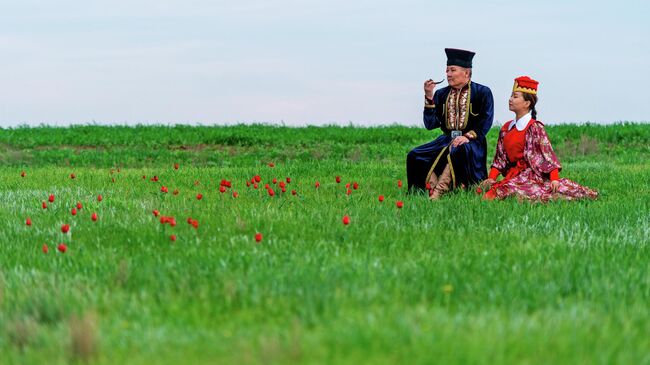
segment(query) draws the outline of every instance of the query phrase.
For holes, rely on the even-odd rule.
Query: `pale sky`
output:
[[[600,2],[596,1],[429,1],[341,0],[319,1],[268,0],[236,1],[206,0],[88,1],[60,0],[56,2],[0,0],[0,127],[28,124],[178,124],[282,123],[289,125],[355,124],[364,126],[386,124],[422,125],[423,81],[430,78],[443,79],[446,62],[445,47],[475,50],[473,81],[489,86],[495,97],[495,124],[513,118],[506,105],[515,76],[528,75],[539,81],[538,118],[546,123],[585,122],[650,121],[650,103],[645,93],[650,83],[648,68],[650,59],[650,5],[642,0]]]

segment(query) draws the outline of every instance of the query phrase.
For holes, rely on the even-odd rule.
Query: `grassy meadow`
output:
[[[261,125],[218,127],[119,127],[88,126],[0,129],[0,364],[397,364],[650,364],[650,124],[547,126],[547,131],[564,169],[560,175],[599,190],[599,200],[540,204],[483,201],[471,191],[453,193],[436,202],[406,194],[405,155],[411,148],[434,139],[439,132],[396,126],[371,128],[345,127],[286,128]],[[493,156],[498,129],[489,132],[489,155]],[[257,174],[261,180],[257,188],[246,184]],[[161,222],[161,216],[174,217],[176,225]],[[359,185],[348,196],[346,183]],[[266,193],[265,183],[274,189],[274,197]],[[65,254],[56,249],[63,242]]]

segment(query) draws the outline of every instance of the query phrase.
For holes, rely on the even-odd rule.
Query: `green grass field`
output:
[[[433,139],[439,132],[397,126],[373,128],[337,127],[288,128],[265,126],[201,127],[116,127],[24,128],[0,130],[0,364],[291,364],[650,364],[650,124],[621,124],[605,126],[551,126],[546,128],[564,168],[561,175],[600,191],[598,201],[533,204],[514,201],[484,202],[472,192],[455,192],[436,202],[406,194],[405,155],[412,148]],[[162,224],[152,211],[175,218],[177,225]],[[494,151],[497,129],[489,133],[490,157]],[[262,177],[258,189],[245,185],[255,175]],[[284,194],[272,180],[284,181],[291,179]],[[232,187],[220,192],[221,179],[232,181]],[[263,186],[268,182],[277,194],[271,198]],[[360,184],[347,196],[345,183]],[[74,217],[70,211],[79,201],[83,206]],[[188,217],[198,220],[198,229],[187,223]],[[56,251],[60,242],[67,245],[66,253]],[[350,225],[342,224],[343,215],[350,216]],[[63,223],[71,226],[68,234],[61,231]]]

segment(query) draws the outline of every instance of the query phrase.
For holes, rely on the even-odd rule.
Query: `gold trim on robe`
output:
[[[444,113],[446,125],[449,130],[461,130],[465,129],[468,123],[469,115],[472,112],[471,107],[471,81],[469,81],[460,91],[456,89],[452,88],[447,96],[444,106],[443,115]]]
[[[425,184],[429,182],[432,174],[433,174],[434,170],[438,163],[440,159],[444,153],[449,147],[449,145],[444,148],[441,151],[436,158],[430,169],[425,181]]]
[[[471,95],[471,80],[460,90],[452,88],[449,93],[443,106],[443,115],[445,119],[446,127],[450,130],[463,130],[467,127],[470,114],[477,116],[472,112]],[[451,143],[442,149],[434,161],[426,177],[425,184],[429,182],[432,175],[436,167],[444,154],[450,147]],[[456,177],[450,154],[446,155],[446,162],[450,167],[453,188],[456,188]],[[471,137],[476,138],[476,134],[474,130],[467,132]]]

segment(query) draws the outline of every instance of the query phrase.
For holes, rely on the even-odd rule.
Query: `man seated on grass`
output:
[[[425,127],[429,130],[440,128],[443,134],[433,141],[417,147],[407,154],[407,177],[410,192],[428,190],[430,199],[435,200],[448,191],[459,187],[463,188],[480,182],[488,176],[486,166],[487,150],[486,135],[493,124],[493,97],[490,88],[471,81],[473,52],[463,50],[446,48],[447,61],[446,76],[448,86],[434,92],[437,83],[430,79],[424,82],[425,100],[423,118]]]

